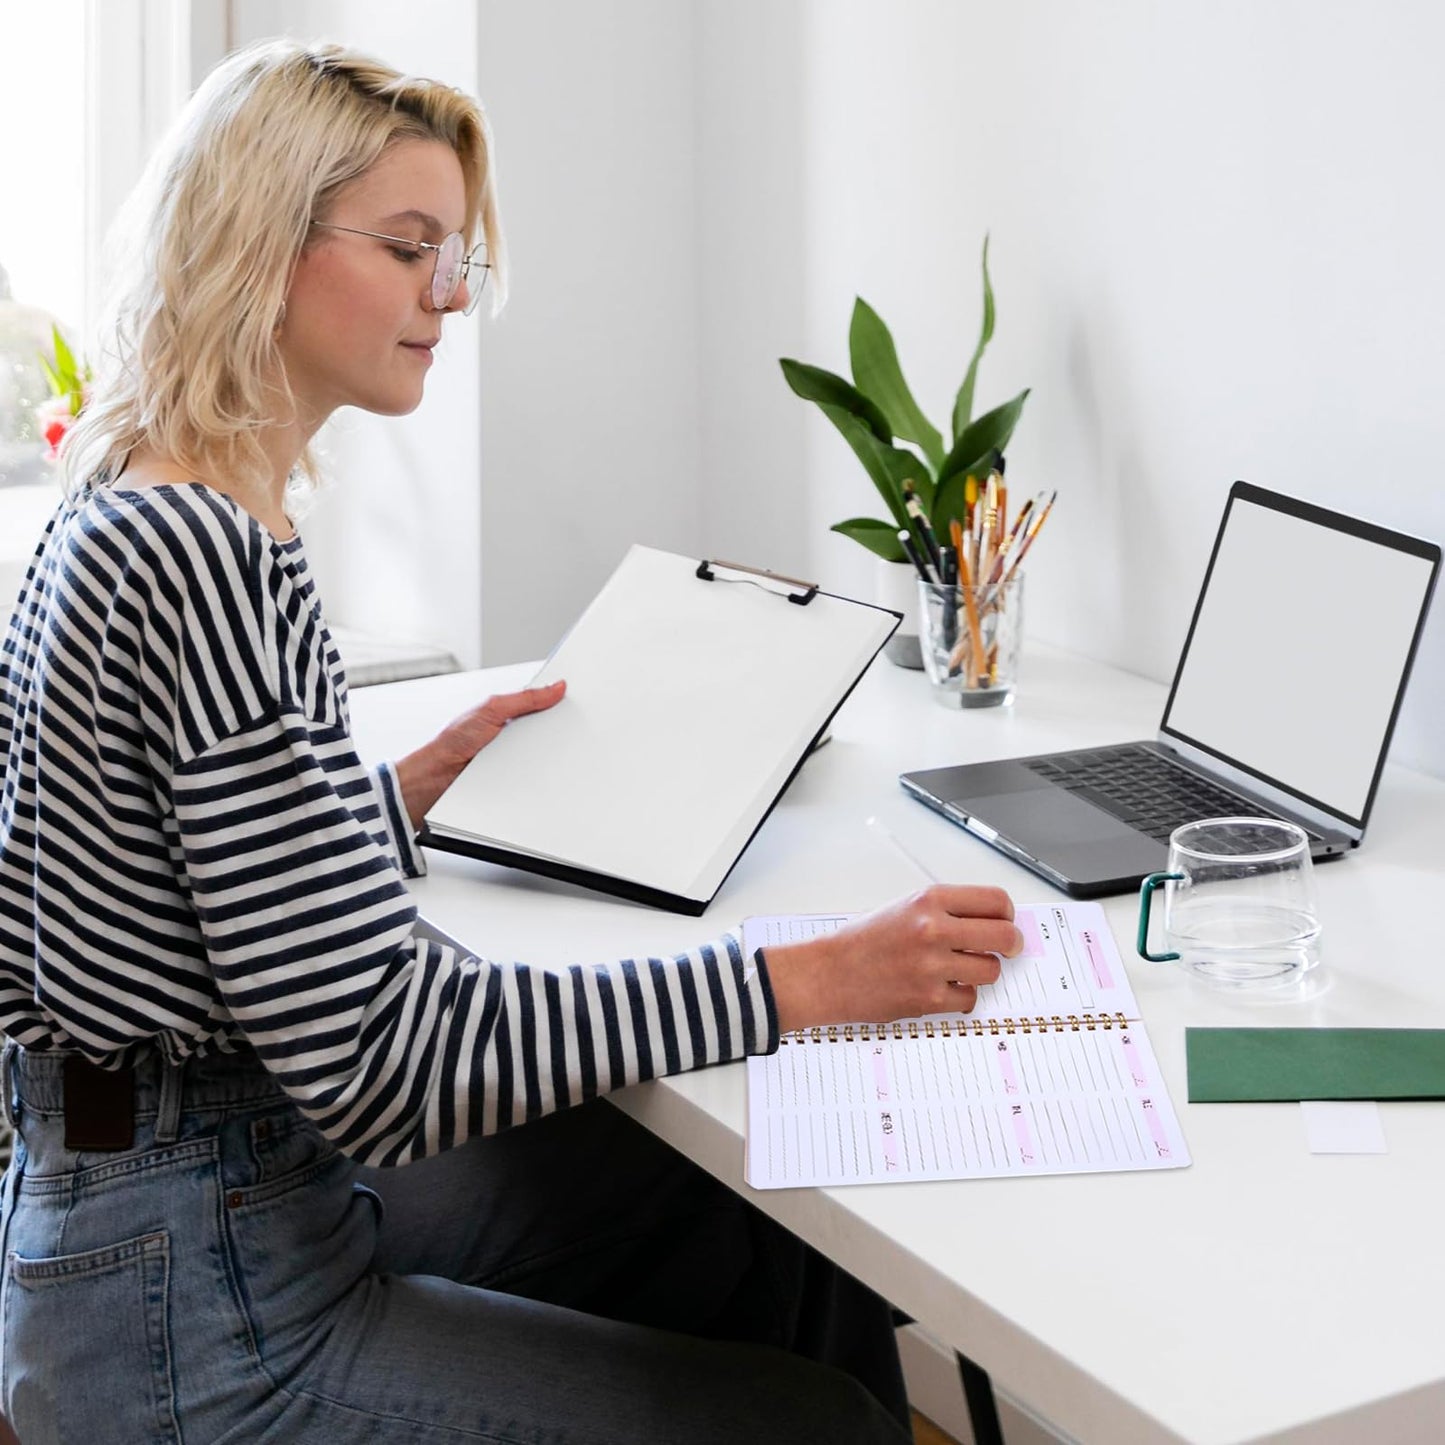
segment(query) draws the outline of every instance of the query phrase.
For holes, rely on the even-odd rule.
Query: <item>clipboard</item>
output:
[[[533,686],[566,677],[569,691],[559,706],[511,725],[473,760],[432,809],[420,838],[424,846],[476,857],[689,916],[702,915],[839,708],[903,618],[899,613],[825,592],[817,585],[739,564],[689,558],[635,544],[537,673]]]

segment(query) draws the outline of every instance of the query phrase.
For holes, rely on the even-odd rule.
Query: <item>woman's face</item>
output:
[[[444,315],[433,308],[430,289],[436,252],[418,251],[352,232],[315,227],[295,267],[277,343],[304,422],[316,426],[339,406],[350,405],[384,415],[406,414],[419,404]],[[465,197],[461,164],[452,149],[441,141],[413,139],[393,144],[367,173],[340,192],[325,221],[413,241],[440,243],[447,233],[463,229]],[[454,309],[465,305],[467,293],[464,283],[449,303]]]

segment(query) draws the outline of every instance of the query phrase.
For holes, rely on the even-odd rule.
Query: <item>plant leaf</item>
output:
[[[38,359],[45,375],[48,385],[53,395],[60,396],[66,395],[67,389],[49,359],[42,353],[37,353]]]
[[[912,481],[925,507],[932,499],[932,485],[925,462],[915,452],[883,443],[855,416],[839,407],[820,404],[822,409],[840,430],[864,466],[893,518],[895,527],[902,528],[909,525],[901,486],[905,480]]]
[[[817,403],[819,407],[841,409],[861,420],[872,435],[884,443],[891,442],[893,434],[888,419],[877,405],[845,379],[823,369],[787,358],[781,358],[779,364],[790,387],[800,397]]]
[[[56,363],[55,369],[67,392],[79,385],[79,373],[74,355],[57,326],[52,323],[52,340]]]
[[[897,536],[897,528],[876,519],[866,518],[852,518],[836,524],[830,529],[856,541],[877,555],[891,562],[904,562],[906,558]]]
[[[952,423],[952,433],[955,443],[971,420],[976,377],[982,355],[993,335],[996,317],[994,297],[988,270],[988,252],[989,238],[985,235],[982,261],[983,283],[983,318],[980,337],[954,404]]]
[[[966,516],[965,493],[967,475],[978,475],[971,468],[953,474],[938,484],[930,517],[931,524],[942,545],[948,545],[951,522],[955,519],[963,520]]]
[[[972,471],[981,481],[992,463],[992,453],[1005,451],[1031,389],[1025,388],[1017,396],[968,424],[954,445],[940,470],[938,481],[940,488],[946,479]]]
[[[928,461],[931,475],[936,473],[944,458],[943,440],[939,432],[922,413],[904,378],[890,331],[879,315],[861,298],[856,298],[849,334],[850,356],[854,382],[859,391],[876,402],[888,420],[892,436],[918,443]]]

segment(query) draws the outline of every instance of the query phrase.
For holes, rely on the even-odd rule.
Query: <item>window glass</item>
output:
[[[50,395],[39,355],[51,356],[51,325],[57,323],[79,357],[84,331],[86,72],[86,0],[48,0],[44,6],[5,6],[0,12],[0,52],[10,60],[0,92],[0,135],[5,137],[5,163],[0,182],[0,499],[11,489],[52,482],[56,476],[34,408]],[[8,520],[19,499],[0,514]]]

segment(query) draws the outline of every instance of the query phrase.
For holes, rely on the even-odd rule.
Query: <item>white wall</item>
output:
[[[1362,6],[1347,0],[1196,0],[1167,6],[1140,0],[1105,3],[807,0],[804,51],[808,57],[809,315],[813,360],[844,363],[847,298],[861,289],[892,323],[924,409],[945,416],[978,327],[976,246],[990,230],[1000,329],[980,377],[983,403],[1034,387],[1009,460],[1014,490],[1057,485],[1061,499],[1029,569],[1031,631],[1158,678],[1169,675],[1229,483],[1239,476],[1437,539],[1445,537],[1444,451],[1445,287],[1438,258],[1445,215],[1436,160],[1445,113],[1436,60],[1445,42],[1445,11],[1404,0]],[[1394,755],[1445,775],[1445,604],[1429,625]],[[1335,607],[1365,605],[1343,582],[1336,598],[1301,599],[1301,624],[1326,627]],[[812,486],[839,513],[840,485],[820,429]]]
[[[812,578],[814,525],[809,511],[807,416],[782,380],[777,358],[797,354],[808,344],[803,276],[806,268],[804,98],[799,79],[804,61],[802,8],[769,0],[697,4],[694,70],[696,240],[699,268],[701,495],[698,548],[707,554]]]
[[[544,655],[635,541],[683,552],[697,547],[699,507],[699,267],[693,232],[697,185],[693,128],[693,9],[670,0],[551,4],[482,0],[479,12],[480,88],[495,130],[503,218],[513,258],[513,299],[485,336],[482,357],[482,649],[489,664]]]

